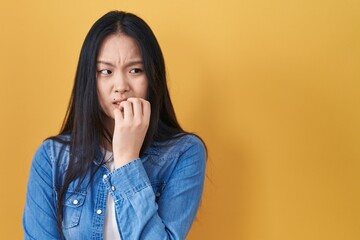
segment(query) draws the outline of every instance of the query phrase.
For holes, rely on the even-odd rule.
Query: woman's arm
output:
[[[55,193],[53,188],[52,177],[52,167],[50,159],[45,150],[46,146],[44,142],[37,151],[33,159],[30,171],[30,174],[28,182],[25,207],[23,217],[24,239],[60,239],[59,233],[57,228],[56,215],[56,208],[55,210],[56,202]]]
[[[120,234],[122,239],[147,239],[151,240],[155,239],[159,240],[164,239],[185,239],[195,218],[200,202],[203,189],[205,172],[206,156],[205,150],[201,141],[197,137],[190,137],[192,142],[178,160],[177,164],[163,190],[161,196],[158,196],[158,204],[155,200],[155,196],[148,177],[140,159],[131,162],[113,171],[103,180],[114,199]]]

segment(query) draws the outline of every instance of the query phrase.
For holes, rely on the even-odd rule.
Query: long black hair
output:
[[[99,48],[105,38],[110,35],[119,33],[133,38],[136,42],[140,50],[148,83],[147,99],[151,105],[151,114],[149,126],[142,146],[140,152],[140,157],[143,156],[145,150],[150,146],[153,141],[162,141],[188,134],[180,126],[176,118],[173,106],[170,98],[166,81],[165,63],[162,52],[155,36],[149,26],[140,18],[133,14],[120,11],[111,11],[103,16],[93,24],[85,39],[81,50],[75,78],[75,81],[66,115],[59,135],[52,138],[62,143],[70,146],[70,158],[68,167],[63,184],[60,188],[57,200],[57,219],[60,235],[62,231],[63,204],[69,184],[75,180],[80,179],[78,186],[84,181],[86,175],[91,171],[93,175],[99,167],[96,168],[94,173],[91,169],[92,164],[100,147],[112,142],[112,133],[104,126],[104,116],[98,100],[96,84],[96,64]],[[70,135],[69,140],[64,140],[60,135]],[[102,161],[99,166],[105,163]]]

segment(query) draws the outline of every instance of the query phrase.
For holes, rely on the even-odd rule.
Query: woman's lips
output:
[[[121,105],[119,104],[123,101],[126,101],[128,99],[126,98],[122,98],[124,99],[119,99],[112,102],[112,103],[116,105]]]

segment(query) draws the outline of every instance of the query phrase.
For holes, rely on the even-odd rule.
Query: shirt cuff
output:
[[[115,202],[123,199],[128,198],[145,188],[151,186],[150,181],[140,158],[139,158],[121,167],[116,169],[108,174],[104,175],[103,180],[106,187],[110,192]]]

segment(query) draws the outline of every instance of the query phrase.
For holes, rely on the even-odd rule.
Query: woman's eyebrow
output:
[[[143,65],[143,61],[141,60],[133,60],[135,61],[131,61],[127,63],[126,63],[125,67],[128,67],[136,65]],[[98,59],[97,64],[102,64],[107,65],[112,67],[116,67],[115,66],[113,63],[101,60],[99,60]]]
[[[115,67],[115,65],[110,62],[99,60],[98,59],[97,64],[102,64],[107,65],[113,67]]]
[[[143,65],[143,61],[141,60],[133,60],[135,61],[131,61],[126,64],[125,67],[128,67],[136,65]]]

